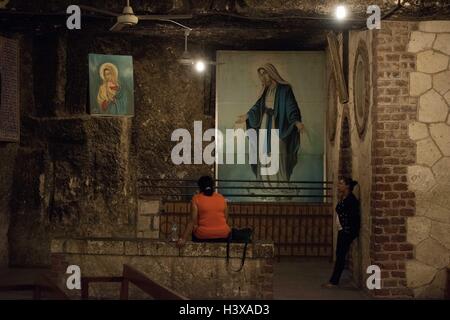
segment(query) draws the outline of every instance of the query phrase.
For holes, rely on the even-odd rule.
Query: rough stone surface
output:
[[[437,36],[434,44],[433,47],[435,50],[438,50],[448,55],[450,55],[450,34],[445,33],[443,34],[438,34]]]
[[[435,34],[431,33],[426,33],[418,31],[415,31],[411,33],[410,41],[408,45],[408,52],[417,53],[417,52],[432,48],[433,42],[436,36]]]
[[[21,98],[22,126],[21,146],[17,153],[17,161],[13,161],[5,168],[14,172],[11,194],[12,199],[10,228],[8,236],[11,247],[10,262],[17,266],[48,266],[50,262],[50,238],[70,234],[76,237],[137,237],[137,192],[138,177],[166,178],[194,178],[206,174],[212,174],[213,166],[199,165],[189,167],[172,165],[170,159],[171,144],[170,135],[175,128],[186,128],[193,131],[193,120],[202,120],[204,129],[214,127],[214,117],[205,113],[204,97],[205,79],[192,73],[186,67],[167,61],[175,61],[182,53],[183,47],[178,40],[155,38],[144,38],[131,34],[126,37],[109,34],[100,35],[92,33],[62,35],[54,33],[45,37],[27,38],[23,39],[21,79],[24,92]],[[92,52],[133,56],[135,83],[135,116],[131,118],[95,118],[89,116],[87,55]],[[145,238],[158,237],[159,232],[154,228],[141,234]],[[200,51],[194,43],[190,48],[193,54]],[[30,85],[30,79],[36,80],[38,86]],[[0,234],[3,214],[0,209]],[[57,75],[46,80],[48,74]]]
[[[450,223],[450,210],[447,205],[446,207],[445,207],[438,205],[432,204],[429,208],[426,213],[426,216],[433,220],[446,223]],[[444,199],[444,197],[448,198],[449,197],[443,195],[443,196],[439,197],[442,199],[441,202],[446,201],[448,206],[448,200],[449,199]],[[439,198],[435,199],[439,201]]]
[[[450,70],[446,70],[448,71],[441,72],[437,74],[433,75],[433,88],[442,95],[445,95],[450,89]]]
[[[159,200],[145,200],[139,199],[138,204],[138,210],[139,214],[155,214],[159,213],[161,204]]]
[[[417,202],[422,202],[421,206],[427,206],[426,215],[431,218],[445,222],[448,220],[450,221],[450,199],[448,195],[450,191],[450,184],[446,183],[440,183],[438,182],[428,190],[425,192],[420,191],[416,191]]]
[[[419,122],[411,122],[408,127],[408,133],[409,137],[413,140],[420,140],[425,138],[429,136],[427,125]]]
[[[415,245],[428,238],[430,233],[431,225],[431,220],[425,217],[416,216],[418,217],[412,217],[408,218],[407,225],[407,241]]]
[[[430,168],[426,167],[415,165],[408,167],[408,179],[410,190],[414,191],[418,191],[425,192],[431,189],[435,185],[436,181]]]
[[[419,23],[419,30],[425,32],[434,32],[438,33],[445,32],[450,32],[450,22],[448,21],[424,21]]]
[[[432,139],[428,138],[428,139],[421,140],[417,142],[417,164],[422,165],[426,165],[431,167],[437,161],[443,156]]]
[[[450,169],[449,171],[450,165],[450,157],[444,157],[435,164],[432,169],[435,175],[437,181],[444,183],[450,181]]]
[[[430,123],[435,122],[442,122],[446,121],[448,113],[448,107],[444,99],[434,90],[430,90],[419,98],[418,120],[422,122]]]
[[[432,50],[426,50],[428,51],[421,52],[417,54],[417,71],[427,73],[436,73],[447,69],[449,59],[446,55],[436,52]]]
[[[137,229],[138,233],[140,231],[144,231],[149,230],[151,229],[152,217],[150,216],[139,215],[138,218]]]
[[[430,284],[434,277],[436,272],[435,268],[425,264],[416,260],[411,260],[406,262],[406,267],[407,283],[408,287],[416,288],[425,285]]]
[[[441,124],[431,124],[430,127],[430,132],[431,136],[436,143],[443,154],[445,156],[450,156],[450,126],[444,123],[439,123]]]
[[[450,91],[448,92],[444,95],[444,97],[448,105],[450,106]],[[450,119],[446,122],[449,124],[450,124]]]
[[[433,221],[431,225],[431,229],[430,233],[431,237],[435,239],[443,245],[449,250],[450,250],[450,224],[448,223],[444,223],[437,221]]]
[[[415,289],[415,297],[419,299],[444,299],[444,295],[446,283],[447,273],[447,268],[442,268],[444,269],[439,270],[431,284]]]
[[[103,255],[107,254],[108,255],[123,255],[124,253],[124,243],[121,241],[112,241],[94,240],[90,240],[86,242],[86,246],[87,244],[86,253],[98,254]]]
[[[429,208],[429,206],[424,202],[426,201],[416,201],[416,209],[415,216],[425,216],[427,211]]]
[[[159,239],[160,235],[159,231],[157,230],[138,230],[137,232],[137,236],[138,238],[149,239]]]
[[[432,77],[431,75],[419,72],[411,72],[410,75],[410,95],[413,96],[419,96],[428,90],[432,87]]]
[[[407,285],[414,288],[414,297],[419,298],[443,298],[443,294],[446,283],[446,270],[450,257],[449,242],[450,226],[450,159],[450,118],[448,114],[450,103],[450,73],[448,69],[448,56],[450,52],[450,21],[428,21],[419,23],[419,30],[429,32],[428,36],[411,34],[408,46],[417,50],[428,50],[417,53],[417,71],[434,74],[430,85],[429,78],[412,73],[410,77],[411,81],[410,92],[411,96],[419,96],[419,106],[416,120],[422,122],[422,126],[410,125],[409,133],[410,138],[416,141],[416,164],[423,164],[432,167],[432,171],[418,167],[414,164],[408,168],[410,174],[408,181],[409,190],[415,191],[416,216],[407,218],[407,240],[415,246],[413,259],[407,262]],[[432,51],[425,48],[430,44],[425,41],[435,37]],[[428,129],[430,138],[426,137],[425,124],[429,122]],[[437,269],[428,268],[424,265],[432,266]],[[436,148],[441,152],[437,157]],[[422,38],[421,42],[417,42],[418,38]],[[419,137],[425,140],[414,139]]]
[[[239,272],[234,272],[228,269],[225,262],[226,250],[226,244],[198,243],[187,243],[184,248],[179,249],[172,245],[164,242],[143,240],[78,240],[64,239],[65,245],[61,245],[61,241],[52,245],[52,255],[53,259],[52,270],[59,283],[65,283],[67,277],[65,266],[71,264],[79,265],[83,271],[85,276],[117,276],[121,275],[123,264],[127,264],[144,273],[153,280],[191,299],[271,299],[273,295],[273,244],[267,243],[256,243],[249,246],[249,252],[243,270]],[[97,286],[93,285],[90,289],[90,295],[97,298],[117,298],[119,287]],[[231,263],[236,266],[242,254],[243,244],[233,244],[230,249]],[[79,252],[68,252],[66,248],[71,243],[78,243]],[[98,247],[91,245],[101,241],[107,249],[99,251]],[[135,298],[149,298],[134,291],[130,295]],[[118,249],[122,249],[122,254],[118,254]],[[84,245],[78,242],[85,241]],[[67,294],[74,295],[73,291]]]
[[[15,143],[8,143],[0,142],[0,184],[0,240],[0,264],[0,268],[7,267],[8,263],[8,242],[2,239],[7,239],[10,218],[10,210],[11,196],[13,181],[13,167],[17,153],[18,145]]]
[[[420,243],[416,247],[416,259],[421,262],[431,266],[437,269],[440,269],[447,266],[449,263],[449,256],[448,251],[442,244],[437,241],[433,239],[427,239]]]

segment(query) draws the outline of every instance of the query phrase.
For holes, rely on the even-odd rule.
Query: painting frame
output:
[[[215,129],[223,133],[228,129],[249,129],[249,127],[238,125],[235,121],[236,116],[249,111],[254,103],[259,100],[262,87],[262,79],[258,76],[260,67],[269,64],[283,78],[278,81],[281,92],[289,85],[295,98],[300,105],[303,122],[305,123],[306,131],[303,135],[300,152],[295,155],[298,165],[292,164],[291,168],[285,167],[286,179],[279,177],[270,177],[270,181],[258,177],[248,162],[243,164],[219,162],[217,158],[214,169],[216,179],[216,187],[233,201],[247,202],[248,201],[317,202],[316,194],[304,187],[301,192],[303,199],[282,191],[283,187],[289,187],[289,183],[303,183],[307,181],[323,181],[325,173],[324,157],[325,153],[325,136],[326,90],[326,60],[325,51],[265,51],[243,50],[216,50],[217,70],[216,74]],[[216,144],[216,149],[222,148],[219,159],[225,159],[229,154],[226,141],[224,145]],[[248,187],[239,186],[239,195],[235,194],[228,186],[234,183],[245,183]],[[250,146],[248,141],[244,150],[249,150]],[[231,158],[237,157],[233,150]],[[244,159],[249,160],[247,151]],[[258,188],[264,186],[264,190]],[[310,74],[314,75],[312,80]],[[285,95],[280,93],[279,97]]]
[[[91,53],[88,55],[89,71],[89,112],[91,116],[102,117],[132,117],[135,115],[134,104],[134,80],[133,57],[125,55],[112,55]]]

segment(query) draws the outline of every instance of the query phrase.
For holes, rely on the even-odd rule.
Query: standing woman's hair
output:
[[[358,184],[358,182],[349,177],[343,177],[342,180],[344,181],[345,185],[347,185],[348,186],[350,191],[353,191],[354,187]]]
[[[207,196],[211,196],[214,192],[214,184],[213,179],[209,176],[202,176],[198,181],[198,185],[201,193],[202,193]]]

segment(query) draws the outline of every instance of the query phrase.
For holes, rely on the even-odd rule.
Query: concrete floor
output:
[[[329,279],[333,266],[327,259],[313,258],[283,258],[274,264],[274,299],[279,300],[298,300],[302,299],[317,300],[361,300],[370,298],[363,292],[355,288],[351,285],[350,278],[348,274],[344,272],[341,282],[340,288],[334,289],[322,289],[320,285]],[[28,284],[33,283],[35,278],[44,273],[48,272],[48,269],[25,269],[15,268],[13,269],[0,269],[0,285],[19,284]],[[0,292],[0,300],[27,300],[32,298],[32,292],[29,291],[19,292]]]
[[[329,279],[334,265],[326,259],[316,258],[281,258],[280,261],[274,264],[274,299],[279,300],[299,300],[303,299],[316,300],[365,300],[371,298],[362,291],[356,288],[352,284],[348,272],[344,272],[340,282],[339,288],[327,289],[321,288],[321,284],[326,283]]]

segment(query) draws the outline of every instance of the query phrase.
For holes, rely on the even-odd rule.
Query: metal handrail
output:
[[[245,186],[240,187],[228,186],[219,186],[218,189],[267,189],[288,190],[330,190],[333,188],[317,188],[313,187],[309,188],[301,187],[295,188],[297,187],[273,187],[269,188],[265,187]],[[167,186],[155,185],[147,186],[147,187],[169,189],[173,188],[182,189],[196,189],[199,187],[197,186]]]
[[[120,296],[120,300],[128,300],[129,296],[129,283],[132,283],[147,294],[155,299],[174,300],[187,300],[189,299],[165,286],[151,279],[141,272],[124,263],[123,268],[122,276],[115,277],[107,276],[81,277],[82,287],[81,297],[84,301],[89,299],[89,283],[112,283],[116,282],[121,283]]]
[[[138,178],[138,180],[143,181],[141,180],[148,181],[174,181],[183,182],[181,181],[188,182],[197,182],[197,179],[174,179],[170,178],[166,179],[156,178],[155,179],[151,178]],[[333,182],[331,181],[303,181],[299,180],[297,181],[281,180],[275,182],[280,183],[295,183],[316,184],[333,184]],[[258,183],[262,183],[266,181],[263,181],[254,180],[232,179],[216,179],[213,181],[220,182],[239,182]]]
[[[223,193],[221,194],[225,197],[259,197],[263,198],[265,197],[272,198],[270,197],[285,198],[332,198],[332,195],[293,195],[288,194],[278,195],[256,194],[229,194]],[[146,195],[151,196],[164,196],[185,197],[191,197],[195,194],[191,193],[172,193],[174,194],[166,193],[146,193]]]
[[[320,199],[327,200],[333,197],[331,193],[333,181],[277,181],[275,186],[270,186],[264,185],[267,181],[261,181],[238,179],[216,179],[216,189],[224,196],[230,198],[246,198],[250,199],[261,198],[283,199],[290,201],[295,198],[299,199],[310,199],[314,201],[313,199]],[[150,196],[170,198],[181,198],[192,197],[194,194],[194,190],[198,188],[196,185],[197,180],[193,179],[179,179],[169,178],[165,179],[159,178],[142,177],[138,179],[138,187],[140,196]],[[234,190],[241,191],[240,193],[233,193]],[[268,191],[272,194],[263,193]],[[310,190],[312,194],[307,194]]]

